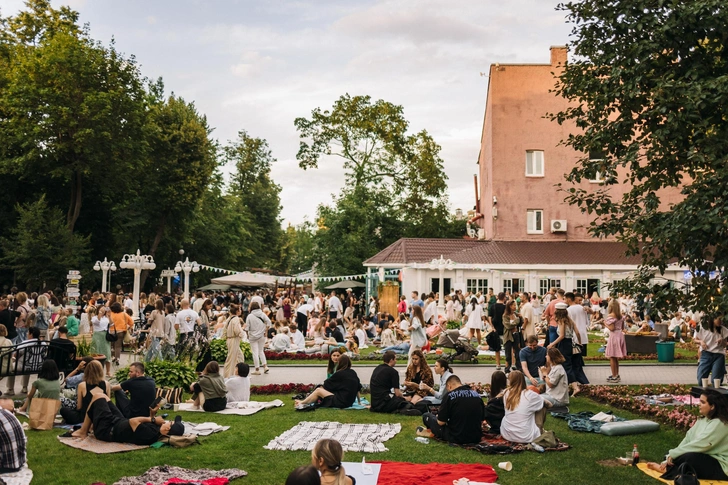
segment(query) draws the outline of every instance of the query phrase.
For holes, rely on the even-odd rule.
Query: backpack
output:
[[[191,446],[195,444],[201,444],[198,439],[198,435],[189,434],[178,436],[165,436],[161,437],[159,441],[163,443],[167,444],[175,448],[185,448]]]
[[[25,310],[23,307],[19,307],[24,311],[27,313],[25,321],[25,324],[26,328],[30,328],[34,327],[37,320],[38,314],[37,310],[33,309],[29,311]]]

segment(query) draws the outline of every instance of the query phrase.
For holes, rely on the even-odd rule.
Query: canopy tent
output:
[[[210,284],[197,288],[197,290],[204,291],[228,291],[231,287],[230,285],[224,284]]]
[[[334,289],[359,288],[362,288],[366,286],[364,283],[352,280],[343,280],[324,288],[329,290]]]
[[[278,279],[276,276],[260,273],[244,272],[211,279],[211,284],[236,286],[245,287],[253,287],[276,286]]]

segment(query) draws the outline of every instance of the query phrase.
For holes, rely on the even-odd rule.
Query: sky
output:
[[[487,89],[490,63],[549,63],[549,46],[566,44],[571,27],[564,20],[564,13],[555,10],[556,0],[338,0],[123,0],[52,0],[53,7],[68,5],[80,13],[80,22],[90,24],[91,36],[107,45],[113,38],[119,51],[136,57],[143,75],[152,79],[163,77],[167,91],[193,102],[214,129],[213,137],[223,143],[236,137],[239,130],[267,140],[276,160],[271,175],[282,188],[281,196],[283,225],[314,221],[318,204],[330,204],[345,182],[340,160],[324,160],[317,169],[303,171],[295,159],[300,139],[292,121],[297,117],[308,117],[314,108],[329,109],[342,94],[366,95],[402,106],[412,134],[425,128],[442,148],[451,211],[460,208],[465,212],[474,206],[473,176],[476,172]],[[0,15],[9,17],[23,8],[23,0],[0,0]]]

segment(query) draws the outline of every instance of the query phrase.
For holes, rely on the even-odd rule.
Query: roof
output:
[[[620,242],[602,241],[585,241],[581,242],[561,241],[501,241],[458,239],[417,238],[402,238],[397,241],[364,262],[365,266],[376,266],[397,265],[428,262],[441,256],[456,263],[465,264],[505,265],[510,264],[553,264],[576,265],[583,264],[606,265],[638,265],[641,260],[640,256],[625,256],[626,246]]]

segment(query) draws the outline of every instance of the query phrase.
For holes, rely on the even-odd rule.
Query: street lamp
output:
[[[161,277],[163,278],[167,278],[167,292],[171,294],[171,280],[177,273],[176,271],[169,268],[167,268],[161,272]]]
[[[200,269],[200,266],[196,261],[190,262],[188,257],[184,262],[180,261],[177,262],[174,271],[177,272],[184,272],[184,282],[183,299],[189,299],[189,275],[190,271],[197,273]],[[184,250],[180,250],[181,253]]]
[[[156,266],[152,256],[146,255],[141,255],[139,250],[134,254],[125,254],[119,265],[123,269],[134,269],[133,302],[133,316],[134,320],[139,320],[139,304],[140,282],[140,275],[142,270],[153,270]]]
[[[112,261],[108,261],[105,257],[103,262],[97,261],[93,267],[94,271],[102,271],[102,279],[101,292],[105,294],[107,291],[107,273],[110,271],[116,271],[116,264]]]
[[[449,259],[445,260],[442,255],[439,259],[433,259],[430,263],[430,270],[439,270],[439,293],[438,310],[438,314],[443,314],[445,309],[444,300],[444,270],[452,271],[454,268],[454,262]]]

